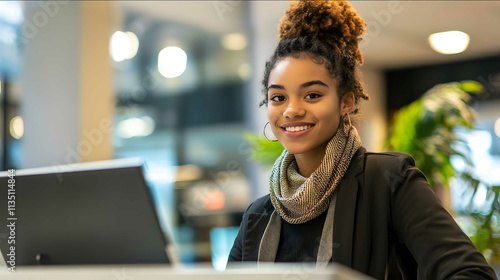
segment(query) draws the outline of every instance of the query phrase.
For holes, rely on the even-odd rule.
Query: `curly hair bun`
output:
[[[359,41],[361,40],[360,36],[364,34],[366,23],[357,13],[355,9],[346,1],[319,1],[303,0],[301,1],[291,1],[290,6],[285,12],[278,27],[278,34],[279,40],[308,36],[322,41],[333,47],[335,51],[349,56],[360,64],[363,64],[363,57],[358,45]]]

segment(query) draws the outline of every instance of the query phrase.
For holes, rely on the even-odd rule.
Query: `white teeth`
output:
[[[306,130],[312,127],[313,126],[309,125],[307,126],[302,126],[290,127],[286,127],[285,130],[291,132],[295,132],[299,131]]]

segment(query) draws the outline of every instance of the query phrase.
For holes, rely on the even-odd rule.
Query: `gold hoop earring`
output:
[[[349,128],[352,128],[352,124],[350,119],[350,115],[347,113],[346,113],[349,123]]]
[[[344,117],[342,121],[344,124],[344,130],[345,134],[349,134],[351,130],[352,126],[352,125],[349,114],[347,112],[344,116]],[[347,115],[348,123],[348,127],[345,119],[345,118]]]
[[[264,137],[269,141],[273,142],[277,142],[279,140],[275,139],[277,140],[272,140],[267,137],[265,132],[266,128],[266,126],[270,123],[268,122],[267,122],[264,127],[263,132]]]

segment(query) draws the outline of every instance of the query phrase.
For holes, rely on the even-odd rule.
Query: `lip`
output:
[[[286,136],[293,137],[299,137],[310,132],[315,125],[314,123],[300,122],[295,122],[291,123],[287,123],[282,125],[281,128],[283,132]],[[288,131],[285,129],[286,127],[305,126],[310,126],[308,125],[312,126],[308,129],[300,131],[296,131],[292,132],[293,131]]]

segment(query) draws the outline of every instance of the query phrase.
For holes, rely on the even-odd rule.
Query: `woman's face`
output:
[[[333,136],[339,126],[340,116],[346,113],[341,108],[337,91],[337,81],[330,76],[324,65],[315,63],[309,58],[298,58],[288,57],[277,64],[270,74],[268,84],[268,105],[267,114],[273,133],[284,147],[292,154],[324,153],[328,142]]]

